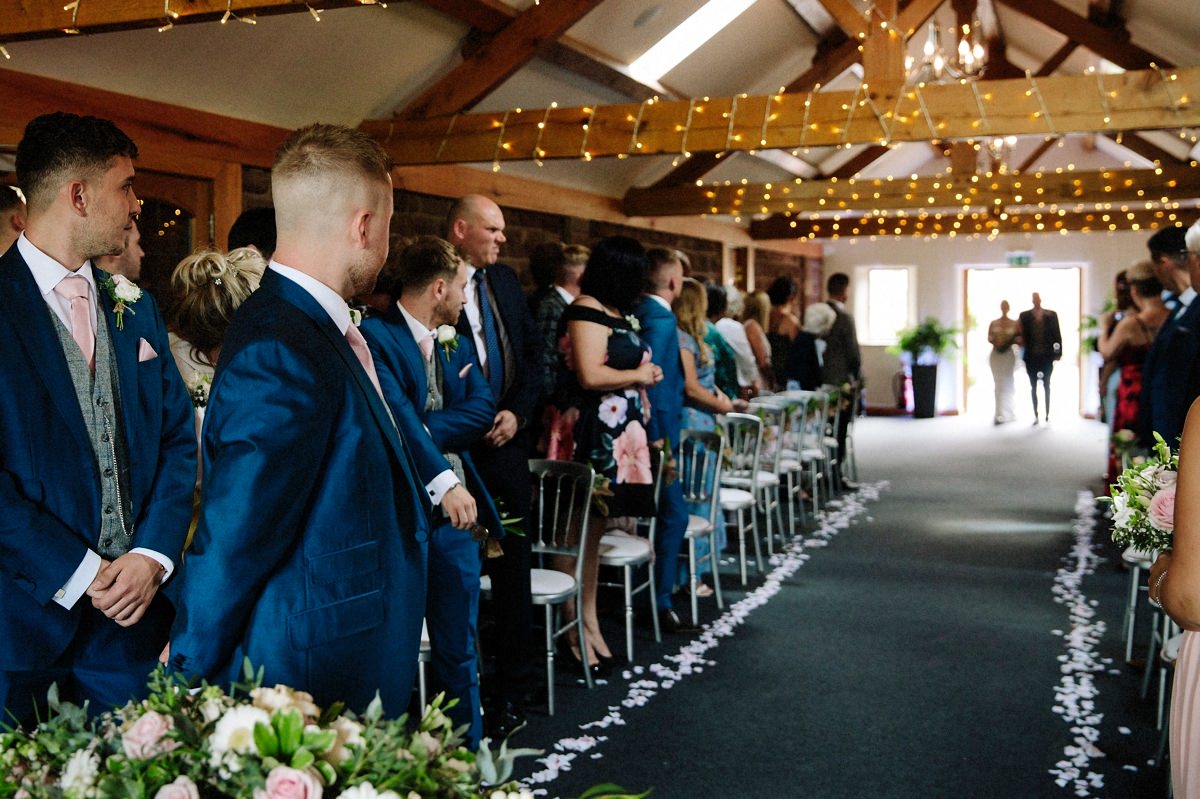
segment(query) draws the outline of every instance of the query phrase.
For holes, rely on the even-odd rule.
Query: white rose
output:
[[[1165,469],[1155,476],[1155,486],[1159,489],[1175,486],[1177,481],[1177,472]]]
[[[142,292],[138,286],[130,281],[124,275],[114,275],[112,278],[114,288],[113,293],[118,300],[127,303],[135,302],[140,299]]]
[[[348,788],[340,793],[339,799],[400,799],[399,795],[392,791],[378,792],[370,782],[366,782]]]
[[[329,724],[329,729],[337,733],[337,737],[333,748],[322,757],[335,766],[339,766],[351,757],[352,753],[346,747],[350,745],[362,745],[364,741],[361,735],[363,729],[362,725],[344,716],[340,716]],[[369,787],[369,783],[363,783]]]
[[[173,782],[169,784],[161,786],[155,794],[154,799],[199,799],[199,794],[198,789],[194,782],[186,776],[181,775]]]
[[[450,325],[439,325],[436,330],[436,339],[439,344],[448,344],[454,341],[458,336],[456,329]]]
[[[309,693],[296,690],[284,685],[277,684],[274,688],[257,688],[251,691],[252,704],[269,712],[284,711],[291,709],[297,709],[305,719],[314,719],[320,717],[320,710]]]
[[[214,765],[218,765],[224,761],[227,754],[258,754],[253,734],[256,723],[270,724],[270,715],[262,708],[241,704],[230,709],[218,721],[209,740],[209,744]]]
[[[67,797],[85,797],[95,785],[100,765],[100,757],[88,748],[74,752],[69,759],[60,778],[60,785]]]

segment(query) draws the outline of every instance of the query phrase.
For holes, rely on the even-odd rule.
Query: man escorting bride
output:
[[[1014,374],[1017,360],[1015,346],[1020,344],[1020,325],[1018,321],[1009,317],[1010,306],[1007,300],[1001,300],[1001,316],[990,323],[988,329],[988,341],[992,346],[989,361],[995,384],[995,401],[994,424],[998,425],[1016,420],[1013,405],[1014,395]]]

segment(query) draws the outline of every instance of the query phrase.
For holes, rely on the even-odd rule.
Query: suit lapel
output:
[[[61,344],[55,331],[51,313],[40,293],[27,264],[14,246],[4,258],[0,258],[0,291],[0,315],[11,320],[23,320],[23,324],[12,324],[16,337],[25,351],[36,375],[44,384],[58,412],[67,423],[81,446],[91,447]]]
[[[387,320],[390,324],[386,327],[395,342],[400,354],[406,360],[411,372],[416,395],[410,398],[415,409],[421,414],[424,409],[424,399],[427,395],[428,388],[426,371],[420,349],[412,335],[407,322],[399,308],[394,305],[389,309]],[[437,351],[435,346],[435,356]]]
[[[118,380],[122,398],[121,407],[126,440],[128,441],[134,429],[134,420],[131,416],[137,394],[137,372],[138,342],[142,338],[129,328],[131,321],[129,314],[124,317],[125,330],[117,330],[113,300],[103,286],[104,281],[110,277],[107,273],[92,266],[98,294],[97,300],[100,311],[100,322],[107,324],[111,345],[117,365]],[[138,309],[128,308],[127,314],[136,313]]]

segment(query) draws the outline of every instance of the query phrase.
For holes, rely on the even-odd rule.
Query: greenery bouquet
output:
[[[1178,457],[1159,434],[1154,433],[1156,443],[1149,458],[1137,458],[1117,477],[1117,482],[1110,487],[1111,498],[1101,498],[1111,502],[1113,511],[1113,541],[1122,546],[1131,546],[1142,551],[1159,551],[1170,549],[1172,545]]]

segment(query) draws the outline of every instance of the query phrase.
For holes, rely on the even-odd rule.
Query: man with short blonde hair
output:
[[[346,304],[348,298],[371,290],[387,255],[393,203],[386,154],[360,131],[331,125],[312,125],[294,132],[280,148],[271,179],[279,233],[276,251],[259,289],[240,306],[226,334],[207,406],[203,438],[205,490],[172,642],[172,667],[217,682],[238,679],[243,655],[264,668],[267,684],[284,683],[310,692],[322,706],[340,700],[361,711],[378,692],[387,710],[397,715],[407,708],[417,664],[425,586],[424,566],[430,504],[417,482],[415,465],[384,401],[375,364]]]

